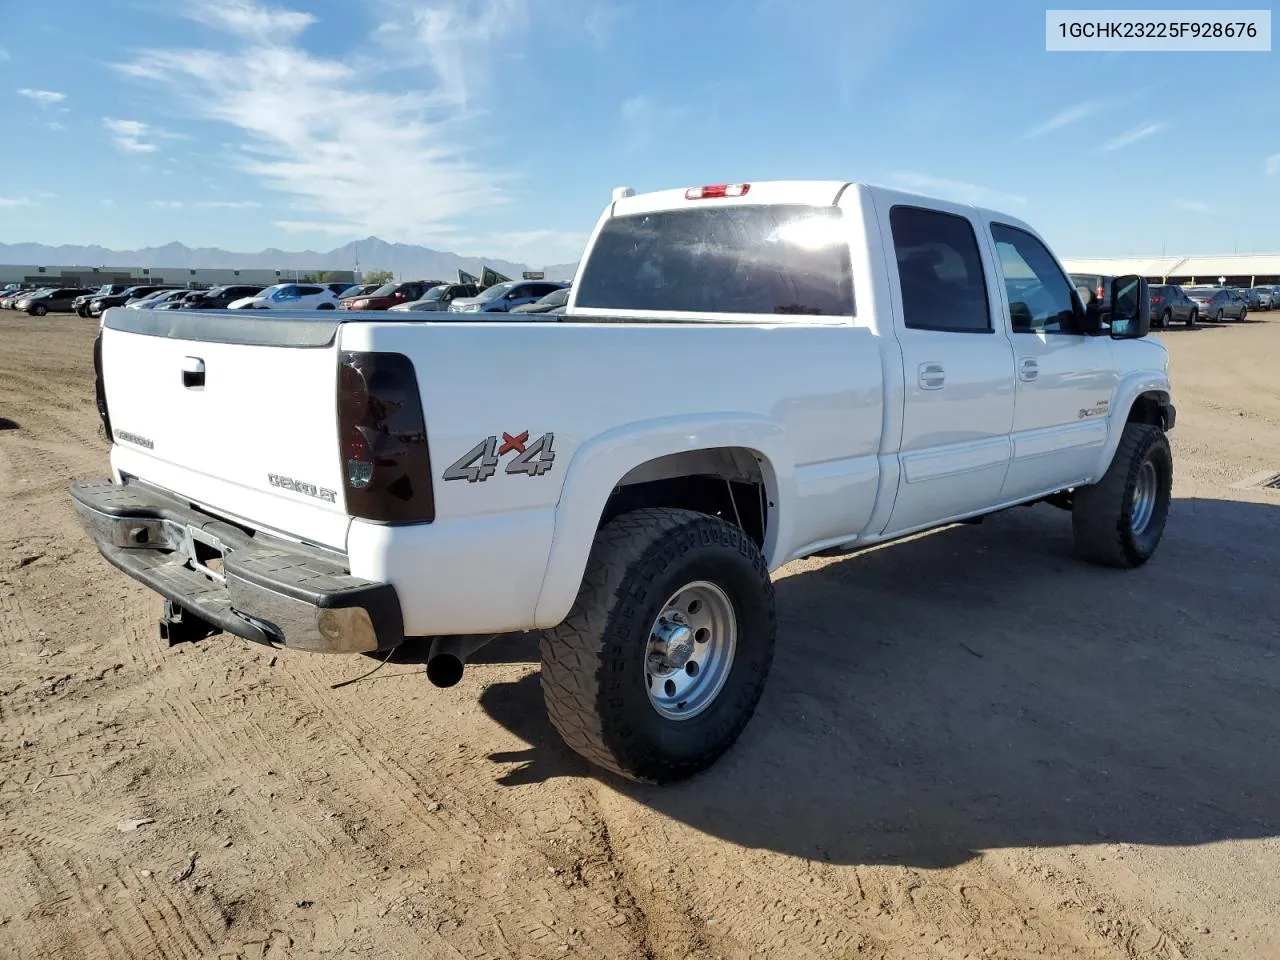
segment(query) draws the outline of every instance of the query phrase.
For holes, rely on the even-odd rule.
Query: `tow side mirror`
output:
[[[1150,302],[1149,283],[1142,277],[1135,274],[1115,278],[1112,283],[1112,293],[1109,314],[1110,334],[1113,339],[1138,339],[1148,335],[1150,328]]]

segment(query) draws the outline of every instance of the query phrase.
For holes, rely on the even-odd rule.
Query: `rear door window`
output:
[[[968,333],[987,333],[992,331],[989,301],[984,270],[973,225],[967,218],[946,212],[909,206],[894,206],[890,212],[890,222],[902,295],[905,326],[911,329]]]
[[[584,308],[691,313],[790,314],[852,317],[854,310],[850,257],[839,208],[802,205],[733,205],[662,211],[610,218],[601,229],[578,283],[577,305]]]

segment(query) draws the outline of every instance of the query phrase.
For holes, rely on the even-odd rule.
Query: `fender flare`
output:
[[[1101,478],[1109,467],[1118,447],[1133,404],[1140,395],[1147,393],[1156,393],[1162,395],[1165,401],[1169,401],[1171,388],[1167,375],[1153,371],[1142,371],[1128,375],[1123,379],[1117,388],[1109,419],[1109,430],[1107,440],[1102,450],[1092,478],[1095,482]]]
[[[543,630],[562,622],[577,597],[595,533],[607,502],[618,482],[634,468],[662,456],[707,449],[734,447],[750,449],[760,457],[768,497],[773,505],[764,551],[772,570],[776,558],[785,556],[790,539],[795,497],[795,466],[782,425],[756,413],[731,413],[670,417],[636,422],[598,435],[585,442],[573,453],[556,507],[553,539],[535,611],[535,627]]]

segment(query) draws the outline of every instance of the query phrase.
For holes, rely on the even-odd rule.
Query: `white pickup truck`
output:
[[[106,559],[168,600],[161,632],[173,642],[226,632],[264,644],[335,653],[388,651],[410,639],[430,642],[427,675],[440,686],[458,682],[468,653],[496,635],[541,630],[542,686],[551,719],[571,747],[596,763],[632,779],[665,783],[710,766],[737,738],[758,704],[776,643],[772,571],[799,557],[840,552],[1043,500],[1070,511],[1078,551],[1086,560],[1127,569],[1145,563],[1159,544],[1171,501],[1172,461],[1166,433],[1174,424],[1166,349],[1146,337],[1150,320],[1145,280],[1119,277],[1107,307],[1085,308],[1059,262],[1029,225],[999,213],[853,182],[774,182],[718,185],[637,195],[621,187],[595,226],[565,314],[492,323],[483,315],[304,312],[287,316],[218,311],[107,311],[95,349],[98,406],[111,447],[112,478],[72,486],[73,505]]]

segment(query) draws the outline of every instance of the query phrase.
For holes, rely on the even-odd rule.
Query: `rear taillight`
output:
[[[1153,305],[1158,304],[1162,302],[1162,298],[1157,295],[1152,295],[1150,299]]]
[[[684,195],[688,200],[734,197],[746,196],[750,188],[750,184],[743,183],[723,184],[689,188]]]
[[[425,424],[416,375],[411,361],[404,354],[375,352],[344,352],[341,356],[338,383],[338,409],[343,479],[348,512],[354,517],[395,524],[431,522],[434,518],[434,496]]]
[[[1097,297],[1101,300],[1101,299],[1105,299],[1105,286],[1103,283],[1099,283],[1096,292]]]
[[[105,386],[103,374],[102,351],[102,335],[100,331],[93,344],[93,354],[95,381],[95,401],[105,438],[109,443],[113,442],[113,437],[105,393]]]

